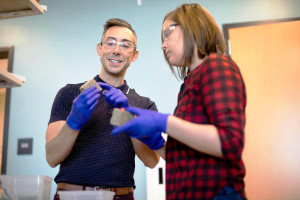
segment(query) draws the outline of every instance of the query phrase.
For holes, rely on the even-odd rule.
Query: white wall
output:
[[[126,78],[130,86],[135,88],[142,95],[151,97],[157,104],[160,111],[172,113],[175,107],[177,95],[180,84],[171,74],[164,60],[161,50],[160,33],[162,21],[165,14],[180,4],[185,2],[189,3],[196,2],[207,8],[215,18],[219,25],[230,23],[285,18],[300,17],[300,0],[229,0],[225,1],[213,0],[200,0],[196,1],[178,0],[142,0],[142,5],[138,6],[136,0],[92,0],[88,1],[56,0],[47,1],[41,0],[40,4],[48,5],[48,11],[43,15],[12,19],[0,20],[0,46],[15,46],[14,50],[13,72],[27,77],[27,82],[20,88],[12,88],[9,128],[7,167],[7,174],[41,174],[54,177],[58,169],[51,169],[47,164],[45,158],[45,133],[52,103],[57,91],[68,82],[73,83],[82,82],[92,77],[100,72],[100,63],[96,51],[96,45],[100,39],[104,22],[109,18],[116,17],[123,18],[130,22],[136,31],[138,38],[139,59],[130,67]],[[146,198],[145,167],[138,161],[135,178],[137,186],[135,194],[136,200],[142,200]],[[17,156],[17,138],[34,137],[33,155],[25,156]]]

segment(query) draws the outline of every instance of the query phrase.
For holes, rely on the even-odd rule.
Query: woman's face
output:
[[[183,38],[183,33],[181,27],[173,21],[171,20],[166,19],[163,24],[162,29],[162,36],[163,40],[162,47],[161,47],[164,52],[169,63],[173,66],[183,66],[184,64],[183,59],[182,59],[184,51]]]

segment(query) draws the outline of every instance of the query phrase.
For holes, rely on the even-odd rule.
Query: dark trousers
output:
[[[213,198],[213,200],[246,200],[232,187],[228,186],[224,188],[218,195]]]

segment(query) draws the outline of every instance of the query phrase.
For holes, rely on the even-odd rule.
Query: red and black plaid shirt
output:
[[[243,176],[245,176],[245,170],[243,162],[241,158],[244,144],[245,111],[246,101],[246,92],[244,82],[238,67],[229,57],[219,54],[212,54],[205,59],[200,65],[187,75],[178,96],[178,103],[174,115],[180,118],[194,123],[203,124],[212,124],[217,127],[222,146],[223,158],[219,158],[197,151],[178,141],[168,136],[166,152],[166,194],[168,200],[211,199],[215,196],[226,186],[231,186],[236,189],[241,196],[245,197]]]

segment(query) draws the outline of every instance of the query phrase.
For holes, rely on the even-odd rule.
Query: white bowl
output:
[[[52,178],[48,177],[49,176],[37,175],[1,175],[0,178],[0,187],[4,191],[6,196],[4,196],[0,195],[0,199],[4,198],[9,197],[14,200],[30,199],[45,200],[49,200],[50,196]]]
[[[58,191],[58,192],[60,199],[61,200],[113,200],[114,195],[115,193],[111,191]]]

